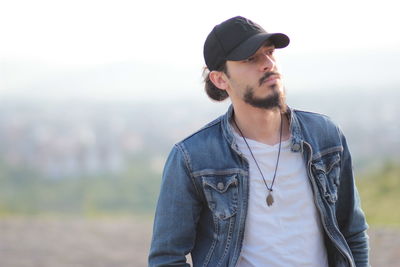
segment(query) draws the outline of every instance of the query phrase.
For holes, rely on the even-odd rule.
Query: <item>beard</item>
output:
[[[272,92],[271,94],[267,96],[262,98],[258,98],[254,96],[254,88],[249,86],[246,88],[245,93],[243,99],[244,101],[254,107],[259,108],[271,110],[271,109],[275,109],[277,108],[283,112],[285,112],[286,106],[285,99],[285,95],[283,91],[282,92],[276,83],[269,88],[273,91]]]

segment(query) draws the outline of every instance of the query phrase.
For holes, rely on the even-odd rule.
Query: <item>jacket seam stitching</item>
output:
[[[343,146],[337,146],[333,147],[323,150],[322,151],[317,153],[312,156],[312,160],[315,161],[313,160],[319,159],[324,156],[331,153],[338,152],[342,152],[343,150]]]
[[[236,174],[247,175],[247,171],[243,170],[239,168],[231,168],[233,169],[220,170],[206,169],[199,171],[193,172],[192,174],[194,178],[197,178],[202,176],[215,175],[232,175]]]
[[[215,247],[217,243],[217,238],[214,238],[214,239],[206,256],[205,262],[204,262],[203,266],[206,267],[209,263],[211,259],[212,255],[214,252]],[[217,237],[218,237],[219,231],[218,224],[218,220],[214,214],[211,216],[213,217],[214,229]]]
[[[234,218],[231,217],[229,220],[228,235],[225,246],[223,254],[218,263],[217,266],[221,266],[223,262],[224,259],[228,253],[229,248],[231,243],[233,231],[234,224]]]
[[[199,197],[201,198],[199,191],[195,183],[194,178],[192,171],[190,160],[190,158],[188,154],[184,148],[183,149],[183,144],[177,144],[176,146],[181,152],[183,154],[185,165],[189,173],[190,177],[190,179],[195,189],[198,196]]]

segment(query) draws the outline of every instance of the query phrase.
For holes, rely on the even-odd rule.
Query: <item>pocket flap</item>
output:
[[[223,179],[219,179],[218,177],[203,177],[203,185],[208,186],[221,193],[223,193],[227,191],[230,186],[237,186],[238,181],[235,174],[234,176],[227,177],[223,177]]]

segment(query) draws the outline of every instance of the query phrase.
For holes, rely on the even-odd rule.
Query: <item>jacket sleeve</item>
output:
[[[185,257],[192,249],[195,243],[196,231],[196,227],[201,209],[201,203],[199,194],[190,171],[190,162],[182,147],[177,144],[172,150],[165,165],[162,179],[161,188],[157,205],[153,229],[153,234],[148,261],[150,267],[163,266],[189,266]]]
[[[337,213],[337,217],[339,228],[345,238],[352,253],[356,266],[359,267],[369,266],[369,247],[368,236],[366,231],[368,227],[364,214],[361,208],[360,198],[356,187],[353,172],[351,156],[347,144],[345,137],[341,134],[342,137],[343,151],[341,163],[341,171],[340,184],[338,194]]]

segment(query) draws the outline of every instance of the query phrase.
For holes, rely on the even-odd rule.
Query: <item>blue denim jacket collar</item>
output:
[[[291,140],[291,148],[292,152],[301,152],[302,150],[303,138],[298,120],[292,108],[287,107],[287,113],[289,117],[290,124]],[[233,129],[230,122],[234,113],[234,109],[231,104],[229,108],[224,116],[222,122],[223,133],[228,142],[234,150],[240,154],[242,154],[237,147],[233,133]]]

